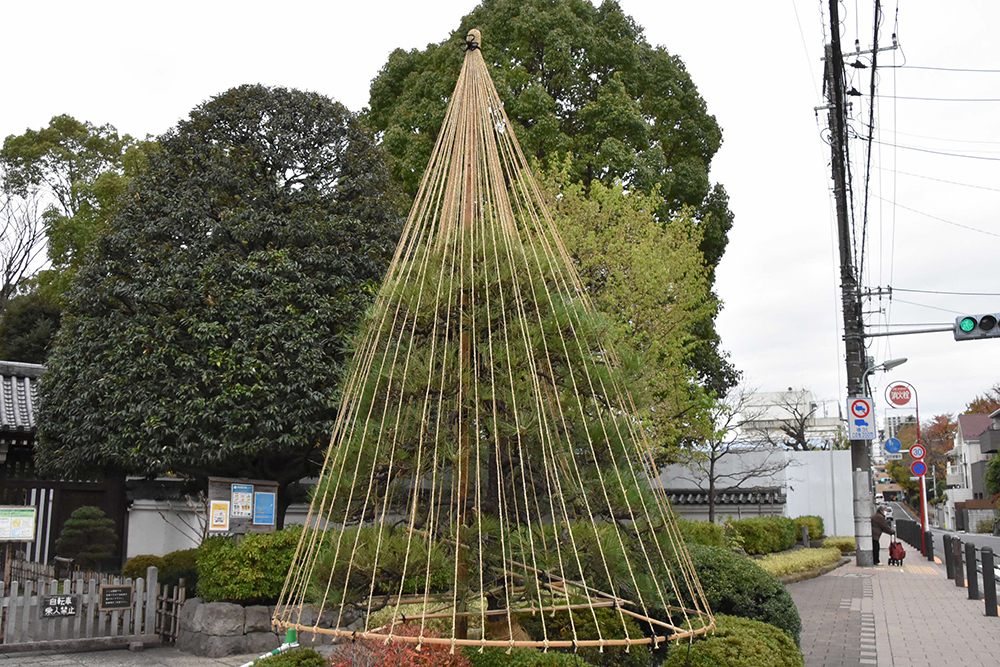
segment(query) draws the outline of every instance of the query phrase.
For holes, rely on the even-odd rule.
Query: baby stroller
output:
[[[891,544],[890,542],[888,553],[889,553],[888,565],[893,566],[902,566],[906,555],[905,550],[901,543],[892,538]]]

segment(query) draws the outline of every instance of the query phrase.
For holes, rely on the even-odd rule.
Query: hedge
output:
[[[795,522],[787,517],[777,516],[766,516],[743,519],[731,523],[732,527],[741,538],[743,546],[747,553],[761,555],[789,549],[794,545],[796,540],[796,529]]]
[[[768,623],[785,631],[798,644],[801,631],[801,620],[794,602],[780,581],[773,575],[761,568],[750,558],[716,547],[697,545],[689,545],[689,551],[710,608],[714,613],[738,616]]]
[[[521,626],[534,641],[543,641],[546,637],[550,640],[573,640],[576,636],[592,638],[598,637],[597,626],[600,626],[600,635],[606,639],[625,639],[625,633],[620,615],[612,609],[603,608],[592,611],[586,610],[573,611],[573,623],[571,627],[569,613],[563,611],[544,614],[545,633],[542,629],[543,618],[541,614],[533,615],[522,614],[518,619]],[[607,646],[602,649],[598,647],[582,647],[577,650],[579,658],[598,667],[651,667],[655,661],[650,644],[629,646]],[[630,637],[637,638],[646,635],[634,620],[625,616],[625,623]]]
[[[794,522],[796,534],[796,540],[801,542],[801,526],[808,526],[809,536],[809,540],[816,540],[824,537],[824,528],[822,518],[818,516],[806,515],[795,518]]]
[[[153,566],[162,572],[164,565],[164,558],[154,555],[145,554],[135,556],[127,561],[122,571],[122,576],[126,578],[145,578],[148,567]]]
[[[678,518],[677,522],[679,529],[686,544],[698,544],[722,547],[726,546],[723,526],[705,521],[694,521]]]
[[[273,604],[280,594],[302,531],[302,526],[295,526],[273,533],[249,533],[236,545],[230,537],[221,536],[208,538],[199,548],[197,556],[197,593],[207,601],[224,601],[245,604]]]
[[[683,643],[671,646],[670,653],[663,667],[803,667],[804,659],[801,652],[785,632],[765,623],[748,619],[719,614],[715,616],[717,625],[714,635],[695,641],[691,644]]]
[[[473,667],[597,667],[573,654],[551,650],[545,652],[535,649],[511,649],[509,656],[506,649],[500,648],[488,648],[481,651],[475,647],[465,647],[464,652]]]
[[[771,554],[755,562],[763,569],[778,577],[798,572],[806,572],[838,561],[843,557],[839,548],[833,547],[831,548],[818,548],[802,549],[786,553]]]
[[[300,647],[281,654],[265,658],[256,663],[260,667],[327,667],[327,662],[325,658],[315,650],[311,648]]]

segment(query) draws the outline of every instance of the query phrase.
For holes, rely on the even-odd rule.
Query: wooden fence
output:
[[[156,632],[164,643],[174,643],[179,635],[180,621],[180,611],[186,599],[185,579],[180,579],[178,585],[172,588],[161,584],[157,598]]]
[[[147,644],[159,643],[159,629],[164,623],[162,615],[168,608],[161,606],[160,594],[165,593],[157,583],[157,569],[149,567],[146,578],[130,579],[113,578],[107,585],[97,579],[53,580],[47,582],[13,581],[9,586],[0,581],[0,652],[110,646],[140,642]],[[172,615],[179,615],[179,604],[173,603],[169,610]]]

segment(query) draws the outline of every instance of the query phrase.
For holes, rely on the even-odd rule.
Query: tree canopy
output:
[[[121,209],[77,275],[45,379],[36,460],[41,472],[72,476],[91,471],[115,470],[144,476],[171,472],[197,476],[212,474],[276,479],[285,488],[311,471],[311,461],[333,427],[339,379],[356,322],[370,303],[398,238],[399,221],[389,179],[373,141],[344,107],[318,94],[249,85],[232,89],[195,108],[188,118],[161,138],[162,149],[149,156],[149,168],[135,179]]]
[[[997,383],[976,397],[966,405],[965,414],[983,414],[988,415],[1000,408],[1000,383]]]
[[[609,186],[619,180],[629,189],[657,195],[656,215],[662,221],[690,207],[689,222],[698,228],[700,250],[710,281],[724,252],[732,219],[725,190],[709,178],[710,163],[721,144],[721,132],[679,58],[645,41],[642,29],[611,0],[596,7],[584,0],[487,0],[465,17],[449,39],[421,50],[395,50],[372,84],[367,120],[380,135],[390,161],[390,170],[411,196],[415,193],[432,149],[460,68],[463,38],[471,27],[483,30],[483,51],[498,91],[525,152],[535,158],[543,169],[569,159],[569,174],[588,191],[596,181]],[[711,313],[690,326],[701,342],[692,349],[688,361],[714,390],[723,391],[735,382],[737,374],[720,350]]]

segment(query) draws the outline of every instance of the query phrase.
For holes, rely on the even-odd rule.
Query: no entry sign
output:
[[[912,399],[913,393],[909,385],[898,383],[890,386],[887,390],[887,401],[895,407],[903,407],[909,404]]]
[[[911,465],[911,471],[914,475],[921,476],[925,474],[927,470],[926,465],[923,461],[914,461]]]

